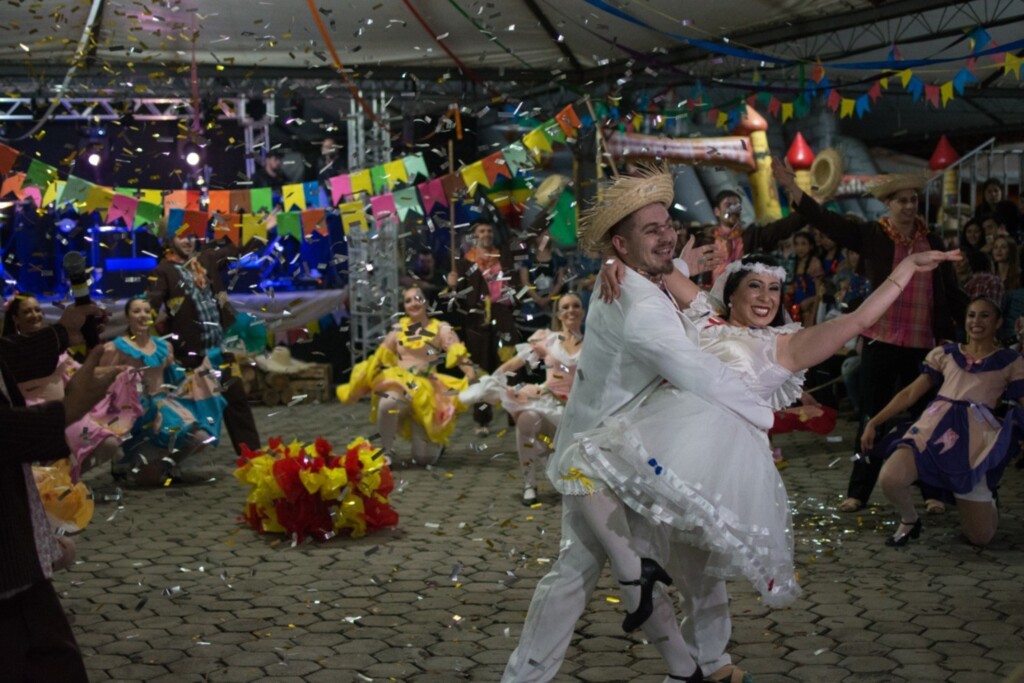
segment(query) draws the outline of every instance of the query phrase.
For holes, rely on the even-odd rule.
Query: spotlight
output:
[[[199,153],[193,150],[187,153],[185,159],[186,163],[190,166],[197,166],[201,161]]]
[[[101,160],[101,156],[98,152],[94,151],[87,156],[87,161],[90,165],[94,167],[99,166]]]

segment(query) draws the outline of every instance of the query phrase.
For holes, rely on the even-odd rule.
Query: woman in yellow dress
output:
[[[448,323],[429,317],[425,297],[418,287],[404,290],[403,301],[405,314],[372,356],[354,367],[348,383],[338,387],[337,394],[343,403],[354,403],[367,394],[372,394],[371,421],[376,421],[380,434],[382,448],[394,460],[393,444],[397,433],[411,440],[413,462],[422,465],[434,464],[440,456],[455,426],[456,415],[467,409],[456,397],[475,377],[474,369],[465,346]],[[441,365],[449,369],[459,366],[466,378],[459,378],[439,372]]]

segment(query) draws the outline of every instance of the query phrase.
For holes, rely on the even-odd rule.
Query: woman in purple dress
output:
[[[864,452],[874,447],[877,427],[910,407],[935,385],[940,385],[938,394],[914,424],[892,447],[892,453],[882,468],[879,480],[884,494],[901,516],[899,528],[886,543],[891,546],[902,546],[921,535],[921,522],[913,504],[911,488],[914,481],[951,491],[955,497],[963,533],[972,544],[983,546],[990,542],[996,531],[998,516],[993,495],[1015,445],[1014,425],[1020,418],[1018,406],[1000,423],[992,413],[1003,396],[1024,406],[1024,360],[1019,352],[998,347],[994,339],[1002,324],[1000,307],[990,299],[978,298],[969,305],[965,322],[970,341],[964,344],[947,344],[934,349],[925,358],[920,376],[900,392],[867,423],[861,441]]]

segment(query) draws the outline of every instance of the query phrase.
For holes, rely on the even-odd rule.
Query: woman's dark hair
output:
[[[1001,182],[996,178],[989,178],[983,182],[982,187],[981,185],[982,192],[986,191],[989,187],[994,186],[999,187],[1001,191],[1004,188]]]
[[[10,300],[7,305],[3,320],[3,337],[15,337],[18,333],[16,319],[19,313],[23,301],[29,298],[37,298],[31,295],[14,295]]]
[[[970,268],[972,273],[992,273],[992,262],[989,256],[984,252],[972,250],[962,252]]]
[[[145,294],[141,294],[130,297],[126,302],[124,306],[124,313],[127,318],[132,304],[136,301],[140,300],[144,301],[148,304],[150,303],[148,298]]]
[[[984,231],[981,225],[981,221],[976,218],[972,218],[967,221],[961,229],[960,236],[960,247],[966,251],[974,251],[980,248],[980,244],[977,246],[968,242],[967,237],[967,228],[972,225],[977,226],[979,233],[978,243],[984,243]]]
[[[976,296],[969,301],[968,306],[978,301],[983,301],[993,308],[996,313],[998,319],[1003,319],[1003,313],[1000,305],[990,297],[986,296]]]
[[[725,307],[724,315],[727,319],[731,314],[731,308],[729,301],[742,282],[752,271],[740,269],[728,275],[723,293],[723,303]],[[755,253],[743,257],[740,262],[744,265],[761,264],[773,268],[780,267],[779,261],[770,255],[762,253]],[[775,316],[769,324],[771,326],[777,326],[785,323],[785,318],[782,301],[781,301]]]

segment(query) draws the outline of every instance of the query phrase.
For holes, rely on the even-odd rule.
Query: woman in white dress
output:
[[[721,578],[746,577],[760,591],[766,605],[785,606],[801,592],[794,574],[792,528],[785,488],[772,459],[767,434],[734,413],[664,383],[642,402],[608,419],[598,429],[578,435],[577,447],[566,450],[561,470],[573,465],[610,486],[625,504],[655,522],[670,527],[670,537],[710,550],[712,558],[704,571]],[[777,411],[800,397],[804,370],[831,356],[841,346],[879,318],[898,298],[915,273],[932,270],[944,261],[959,259],[958,252],[930,251],[910,254],[855,312],[810,328],[785,323],[780,305],[785,271],[768,255],[751,255],[731,264],[708,295],[677,270],[665,277],[666,287],[684,310],[684,325],[699,347],[737,371],[749,385],[752,394]]]
[[[562,415],[564,406],[572,386],[583,341],[582,326],[584,315],[582,300],[573,292],[557,298],[556,316],[552,329],[541,329],[532,334],[526,343],[516,345],[517,353],[494,372],[460,394],[460,401],[467,406],[479,402],[500,403],[516,422],[517,451],[523,475],[523,505],[530,506],[537,503],[537,477],[538,461],[544,461],[551,449],[554,436]],[[544,367],[546,380],[542,383],[508,386],[507,377],[527,365]]]

